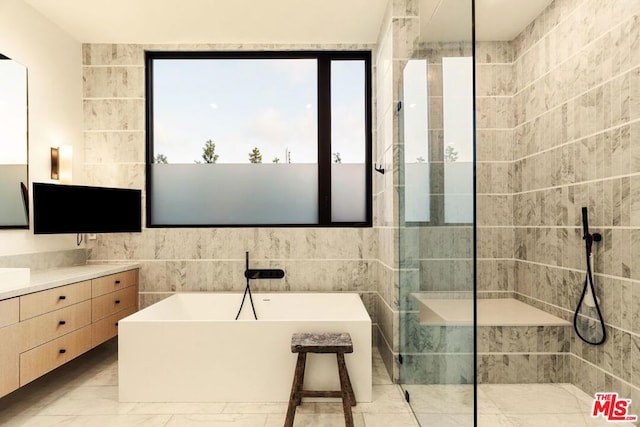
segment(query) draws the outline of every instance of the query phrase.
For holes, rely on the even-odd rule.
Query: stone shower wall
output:
[[[513,97],[515,89],[512,42],[477,42],[475,62],[476,66],[476,110],[477,201],[476,212],[478,231],[478,298],[491,297],[512,297],[515,288],[514,271],[513,187],[514,183],[513,150],[514,121],[513,112]]]
[[[400,350],[400,305],[399,301],[400,289],[400,247],[399,204],[402,191],[399,173],[399,164],[401,157],[401,146],[398,135],[399,119],[396,107],[400,99],[399,85],[404,64],[411,54],[417,35],[419,21],[418,16],[418,3],[412,0],[390,1],[381,27],[378,42],[378,52],[376,57],[377,75],[376,79],[377,97],[375,109],[377,140],[377,145],[374,151],[374,162],[386,169],[384,174],[374,173],[375,205],[378,211],[374,218],[378,231],[378,293],[379,297],[377,308],[379,326],[378,347],[387,369],[394,381],[398,381],[400,377],[399,361],[398,357]]]
[[[515,235],[515,291],[518,298],[570,321],[579,298],[585,273],[584,246],[581,227],[581,206],[588,206],[591,231],[603,233],[603,241],[595,245],[595,278],[609,337],[604,345],[596,347],[584,344],[572,333],[569,366],[571,382],[589,394],[599,391],[615,391],[637,402],[640,395],[640,2],[613,0],[555,0],[512,42],[514,51],[514,87],[513,216]]]
[[[498,327],[479,329],[480,345],[479,378],[482,382],[543,381],[570,381],[592,395],[596,390],[610,390],[637,399],[640,382],[640,319],[636,289],[640,275],[640,143],[640,6],[637,2],[577,0],[559,0],[552,3],[512,42],[480,42],[476,44],[478,277],[478,297],[512,296],[571,321],[584,276],[580,207],[589,205],[591,228],[605,235],[596,252],[596,276],[605,319],[609,326],[609,341],[602,347],[585,346],[572,331],[570,346],[566,346],[567,334],[551,332],[551,342],[544,339],[533,346],[539,354],[524,351]],[[430,347],[449,349],[454,331],[443,335],[441,331],[417,333],[417,326],[408,336],[408,348],[421,352]],[[458,290],[454,276],[440,274],[432,262],[420,282],[420,290]],[[441,369],[431,369],[433,376],[418,374],[433,381],[447,380]],[[436,277],[449,277],[452,287],[433,288],[429,283],[439,283]],[[530,341],[532,329],[516,334],[520,341]],[[514,354],[502,354],[507,347],[520,349]],[[426,243],[440,240],[431,235]],[[416,326],[407,321],[409,331]]]

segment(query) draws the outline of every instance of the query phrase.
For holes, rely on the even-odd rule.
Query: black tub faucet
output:
[[[255,321],[257,317],[251,293],[250,284],[250,280],[255,279],[278,279],[282,278],[286,275],[282,269],[249,269],[249,253],[247,250],[245,260],[245,270],[244,275],[246,279],[246,285],[239,311],[236,316],[235,320],[237,320],[241,312],[247,294],[248,293]]]

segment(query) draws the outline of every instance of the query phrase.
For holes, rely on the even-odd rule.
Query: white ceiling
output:
[[[388,0],[23,0],[29,4],[79,41],[94,43],[327,43],[375,43]]]
[[[79,41],[90,43],[255,43],[375,43],[388,0],[23,0]],[[476,0],[476,24],[478,40],[511,40],[549,4],[551,0]],[[470,0],[419,0],[421,9],[421,37],[425,40],[470,40]]]
[[[480,41],[507,41],[512,40],[536,17],[543,11],[552,0],[476,0],[476,39]],[[452,41],[471,40],[471,2],[467,0],[419,0],[420,7],[421,39],[425,41]]]

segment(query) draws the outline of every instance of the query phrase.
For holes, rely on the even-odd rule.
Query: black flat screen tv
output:
[[[44,183],[33,183],[33,222],[35,234],[94,233],[141,232],[141,190],[71,185],[63,185]]]

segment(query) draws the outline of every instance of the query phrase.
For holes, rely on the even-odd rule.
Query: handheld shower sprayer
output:
[[[586,287],[586,292],[583,303],[589,307],[595,307],[598,300],[595,294],[595,283],[593,279],[594,276],[593,271],[593,252],[592,250],[593,242],[598,242],[602,240],[602,236],[598,233],[590,234],[589,231],[587,207],[582,207],[583,225],[583,240],[585,240],[587,265],[588,270],[587,275],[591,285]]]
[[[602,240],[602,235],[598,233],[589,234],[588,216],[587,207],[582,207],[583,239],[585,243],[586,273],[582,293],[574,314],[574,318],[573,325],[578,337],[585,342],[594,345],[598,345],[603,344],[606,340],[606,330],[595,289],[593,269],[593,251],[592,253],[593,242],[598,242]],[[587,333],[595,339],[590,339],[586,337]],[[597,315],[597,319],[593,318]]]

